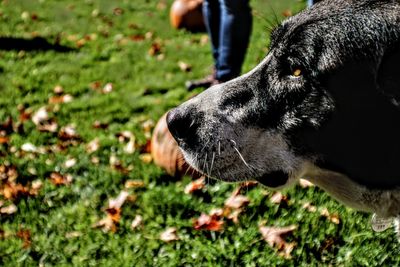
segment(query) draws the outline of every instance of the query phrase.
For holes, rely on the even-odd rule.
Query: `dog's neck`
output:
[[[307,162],[304,166],[301,176],[301,178],[308,180],[329,193],[333,197],[339,201],[355,209],[363,211],[376,213],[378,216],[386,218],[398,216],[400,213],[400,188],[396,188],[392,190],[376,190],[370,189],[355,182],[348,177],[342,174],[320,168],[311,163]]]

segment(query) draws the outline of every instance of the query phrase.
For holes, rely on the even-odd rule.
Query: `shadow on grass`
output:
[[[28,39],[16,37],[0,37],[0,50],[4,50],[9,51],[13,50],[36,51],[47,51],[51,50],[59,52],[68,52],[76,49],[69,47],[57,44],[53,44],[49,42],[44,38],[40,37],[35,37],[31,39]]]

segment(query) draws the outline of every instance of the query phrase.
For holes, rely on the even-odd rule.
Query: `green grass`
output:
[[[46,154],[20,152],[21,146],[29,142],[38,147],[48,148],[61,143],[56,134],[39,132],[31,120],[23,123],[24,131],[9,133],[10,145],[0,145],[0,165],[16,166],[19,175],[17,181],[29,185],[31,181],[39,180],[44,183],[37,196],[23,196],[11,201],[0,195],[5,207],[13,201],[19,210],[11,215],[0,214],[0,266],[7,266],[241,266],[400,266],[399,247],[392,229],[377,234],[370,229],[369,216],[344,207],[317,188],[304,189],[297,186],[284,192],[289,199],[288,204],[279,206],[270,202],[271,192],[260,186],[244,191],[251,202],[240,216],[238,225],[228,221],[221,232],[194,231],[193,220],[215,208],[222,207],[225,200],[237,186],[220,182],[211,182],[201,194],[185,195],[184,188],[191,181],[188,177],[178,180],[166,177],[160,167],[140,161],[140,150],[131,155],[124,152],[124,145],[114,136],[125,129],[135,134],[137,145],[146,144],[146,135],[142,125],[146,120],[156,121],[165,112],[191,96],[183,86],[185,80],[202,77],[208,73],[212,64],[209,45],[201,43],[204,33],[191,33],[173,30],[169,25],[168,9],[159,8],[158,1],[140,0],[129,1],[99,0],[72,1],[28,0],[2,0],[0,6],[0,37],[30,38],[38,35],[53,44],[58,39],[60,44],[74,49],[68,52],[0,50],[0,122],[4,122],[10,116],[18,123],[18,107],[24,106],[34,112],[44,105],[50,108],[49,115],[56,120],[59,126],[74,125],[82,140],[64,150],[50,150]],[[304,7],[304,3],[292,0],[276,1],[251,1],[255,11],[253,32],[244,70],[248,71],[257,64],[267,52],[268,38],[268,20],[283,19],[282,12],[289,9],[295,12]],[[109,199],[117,196],[128,179],[142,180],[146,186],[128,190],[137,200],[126,202],[122,208],[122,215],[117,231],[106,233],[91,226],[103,218]],[[299,227],[286,240],[296,243],[291,259],[285,259],[262,239],[257,226],[264,220],[267,225],[284,226],[295,224]],[[56,105],[47,104],[56,85],[61,85],[65,92],[74,96],[73,102]],[[56,186],[48,179],[52,171],[72,174],[72,184]],[[160,235],[167,227],[176,227],[180,240],[168,243],[160,240]],[[111,169],[109,162],[110,155],[114,155],[126,166],[133,166],[127,174]],[[107,95],[90,88],[94,81],[113,84],[114,90]],[[334,224],[319,214],[322,208],[327,208],[330,212],[339,214],[341,224]],[[91,155],[86,150],[86,144],[96,137],[100,139],[101,148]],[[132,230],[129,225],[138,213],[143,217],[143,228]],[[153,43],[161,44],[161,56],[151,56],[148,52]],[[22,230],[30,231],[30,242],[27,246],[17,233]],[[177,61],[184,61],[192,66],[192,72],[182,72],[178,66]],[[309,201],[320,209],[314,213],[306,211],[301,205]],[[70,157],[78,159],[72,168],[66,168],[63,163]],[[96,120],[109,125],[105,130],[91,127]],[[128,37],[145,34],[150,38],[134,42]],[[87,36],[92,36],[82,47],[77,48],[77,42]],[[122,15],[112,14],[115,7],[123,8]],[[92,156],[98,157],[99,165],[91,163]],[[4,187],[5,179],[0,177],[0,188]],[[32,21],[32,14],[38,17]]]

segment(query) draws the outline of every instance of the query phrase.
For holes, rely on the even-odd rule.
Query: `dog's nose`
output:
[[[166,119],[169,130],[173,136],[177,141],[179,141],[178,139],[184,140],[188,138],[193,134],[194,134],[195,129],[193,129],[192,120],[189,113],[185,112],[178,108],[176,108],[168,112]]]

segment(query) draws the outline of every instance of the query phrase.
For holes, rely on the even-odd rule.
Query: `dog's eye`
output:
[[[300,68],[295,68],[292,73],[292,76],[296,77],[300,77],[302,74],[302,72]]]

